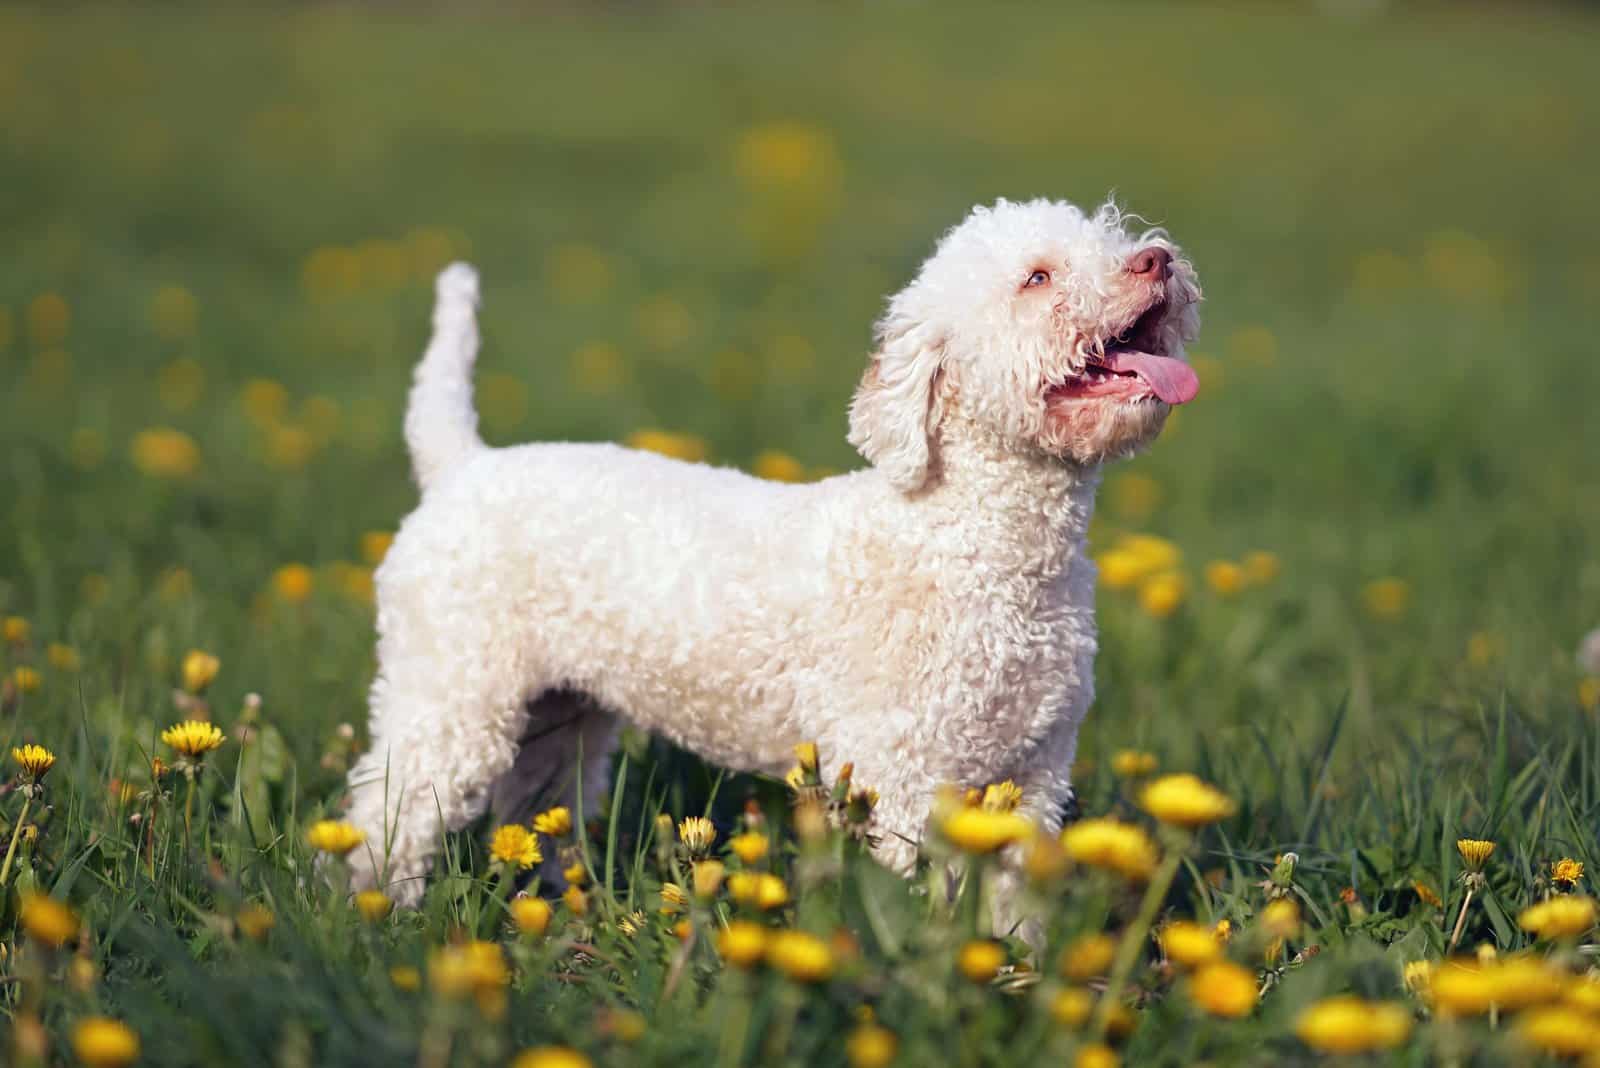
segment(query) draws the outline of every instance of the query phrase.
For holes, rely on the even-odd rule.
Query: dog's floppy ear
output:
[[[943,410],[935,390],[944,355],[944,339],[938,330],[925,323],[903,320],[892,313],[879,325],[879,345],[851,403],[849,441],[903,493],[920,489],[927,480],[932,459],[933,437]]]

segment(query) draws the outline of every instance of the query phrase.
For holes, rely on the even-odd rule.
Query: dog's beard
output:
[[[1081,400],[1052,398],[1047,401],[1040,441],[1042,447],[1054,455],[1085,465],[1132,456],[1160,434],[1172,407],[1154,398],[1132,401],[1115,399]]]

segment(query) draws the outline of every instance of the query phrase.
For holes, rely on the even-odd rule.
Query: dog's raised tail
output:
[[[424,492],[447,472],[485,446],[477,432],[477,418],[472,395],[472,372],[479,346],[476,312],[479,296],[477,272],[468,264],[457,262],[444,269],[437,278],[432,337],[415,373],[405,421],[405,434],[418,484]]]

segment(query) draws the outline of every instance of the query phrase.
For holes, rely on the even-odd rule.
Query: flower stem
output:
[[[1469,905],[1473,897],[1474,890],[1469,887],[1463,900],[1453,932],[1445,952],[1447,956],[1455,949],[1462,935]]]
[[[5,886],[14,857],[19,838],[26,821],[32,797],[26,796],[9,844],[3,863],[0,867],[0,888]]]
[[[1149,884],[1135,919],[1125,932],[1119,944],[1107,985],[1097,1004],[1087,1041],[1096,1044],[1103,1040],[1114,1007],[1143,947],[1145,939],[1186,852],[1190,839],[1186,834],[1180,842],[1175,842]]]
[[[191,820],[192,804],[195,784],[193,776],[189,776],[187,784],[184,811],[185,839],[188,839],[191,833]]]

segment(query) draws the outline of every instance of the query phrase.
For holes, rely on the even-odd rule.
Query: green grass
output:
[[[403,394],[426,332],[430,273],[449,256],[470,256],[484,272],[486,345],[478,396],[491,440],[619,438],[651,426],[699,436],[715,461],[745,466],[778,449],[812,469],[853,467],[843,416],[880,304],[970,204],[1003,195],[1118,200],[1171,230],[1197,263],[1206,292],[1201,395],[1148,454],[1110,474],[1094,537],[1102,551],[1130,532],[1154,532],[1180,546],[1188,596],[1169,618],[1151,618],[1134,588],[1102,591],[1099,690],[1076,775],[1084,812],[1142,819],[1110,756],[1133,746],[1221,785],[1240,807],[1199,836],[1162,907],[1240,931],[1230,952],[1272,985],[1249,1019],[1208,1020],[1149,952],[1134,971],[1138,1025],[1121,1050],[1127,1064],[1291,1063],[1311,1057],[1291,1023],[1312,999],[1346,990],[1407,1004],[1418,1025],[1391,1063],[1501,1063],[1518,1056],[1512,1018],[1444,1026],[1401,989],[1401,962],[1442,956],[1464,894],[1456,837],[1498,842],[1460,945],[1530,946],[1516,914],[1548,892],[1551,860],[1600,865],[1600,730],[1573,650],[1600,618],[1600,431],[1593,295],[1600,282],[1591,176],[1600,164],[1600,111],[1583,76],[1600,23],[1587,9],[1403,6],[1366,18],[1139,3],[1073,11],[915,7],[386,15],[375,10],[0,12],[0,614],[28,619],[32,635],[0,651],[7,678],[0,743],[44,742],[59,756],[6,890],[1,998],[8,1019],[41,1018],[62,1061],[73,1022],[94,1011],[129,1021],[153,1065],[449,1063],[498,1065],[523,1046],[567,1042],[601,1063],[837,1063],[864,1003],[900,1038],[900,1064],[1071,1062],[1079,1037],[1049,1020],[1057,948],[1082,932],[1126,930],[1139,895],[1088,871],[1038,891],[1052,931],[1041,982],[967,983],[951,963],[974,924],[977,877],[957,902],[881,873],[841,838],[801,848],[779,784],[727,778],[657,743],[630,737],[613,804],[584,841],[597,884],[585,920],[558,911],[547,938],[510,938],[482,826],[454,838],[422,910],[368,927],[307,856],[303,826],[338,807],[346,747],[336,725],[362,724],[373,640],[361,536],[392,528],[414,501],[399,431]],[[819,988],[722,968],[710,945],[730,903],[697,909],[687,952],[656,915],[660,879],[688,876],[651,838],[652,816],[714,813],[725,840],[749,800],[764,813],[797,904],[769,919],[820,933],[850,930],[860,952]],[[248,692],[262,696],[254,741],[212,754],[184,834],[182,780],[146,794],[184,652],[194,647],[221,657],[210,713],[232,733]],[[504,941],[515,973],[504,1015],[394,987],[389,972],[465,935]],[[62,982],[68,959],[10,939],[19,886],[48,890],[80,910],[94,984]],[[1308,928],[1268,970],[1256,932],[1267,869],[1290,849]],[[135,436],[156,426],[181,430],[199,450],[192,473],[162,478],[134,463]],[[1204,565],[1258,550],[1276,554],[1282,574],[1226,598],[1207,586]],[[233,919],[247,901],[267,905],[277,922],[263,944],[241,936]],[[1375,617],[1363,592],[1386,576],[1404,582],[1403,610]],[[291,563],[312,569],[310,598],[288,600],[274,576]],[[626,1044],[601,1010],[641,1012],[644,1036]],[[50,666],[50,642],[77,650],[77,671]],[[650,919],[632,938],[615,921],[636,908]],[[40,688],[19,693],[16,667],[39,669]],[[22,802],[0,796],[7,842]]]

